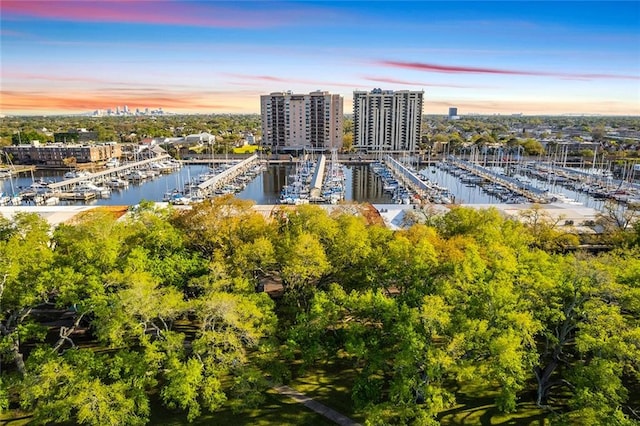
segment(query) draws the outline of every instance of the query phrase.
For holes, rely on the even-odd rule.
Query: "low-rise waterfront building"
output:
[[[13,164],[27,164],[53,166],[66,166],[72,163],[92,163],[105,162],[112,158],[120,158],[122,151],[120,144],[109,142],[110,143],[94,144],[89,145],[81,144],[62,144],[58,143],[41,145],[37,142],[30,145],[7,146],[2,148],[3,152],[11,157]]]

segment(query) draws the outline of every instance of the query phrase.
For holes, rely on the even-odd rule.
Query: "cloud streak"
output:
[[[466,89],[471,88],[479,88],[482,86],[470,85],[464,85],[444,83],[429,83],[410,81],[387,77],[383,77],[363,76],[366,80],[380,83],[395,84],[414,86],[429,87],[457,88],[462,88]]]
[[[239,7],[232,8],[220,6],[214,2],[199,3],[186,1],[132,1],[122,0],[100,1],[46,1],[4,0],[0,5],[0,10],[5,17],[4,19],[26,17],[64,21],[87,22],[135,23],[140,24],[173,25],[225,28],[267,28],[283,26],[295,26],[302,22],[308,25],[312,18],[322,20],[336,16],[327,10],[290,3],[278,8],[272,4],[267,8],[259,6],[250,9]]]
[[[584,80],[605,79],[613,79],[640,80],[640,76],[636,75],[586,73],[568,73],[528,70],[515,70],[495,68],[447,65],[428,63],[409,62],[385,60],[378,60],[375,64],[389,67],[436,73],[459,74],[476,74],[499,75],[537,76],[548,77],[557,77],[567,79],[580,79]]]

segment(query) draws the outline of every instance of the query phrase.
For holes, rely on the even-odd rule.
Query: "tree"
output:
[[[304,306],[310,295],[313,291],[314,286],[324,274],[328,273],[330,269],[330,265],[327,259],[326,254],[319,240],[315,235],[307,233],[302,233],[293,239],[283,242],[284,246],[280,262],[281,266],[281,274],[285,291],[294,300],[298,307]]]
[[[140,425],[147,423],[150,410],[147,394],[156,381],[147,374],[147,367],[142,356],[138,352],[120,351],[110,355],[104,354],[100,355],[91,350],[84,349],[67,351],[61,356],[45,349],[39,349],[29,357],[29,365],[31,373],[27,376],[21,387],[22,408],[33,411],[35,421],[39,423],[67,422],[74,418],[78,424],[99,425],[118,425],[123,424]]]
[[[563,232],[559,227],[560,222],[564,220],[564,216],[559,216],[555,218],[552,217],[538,205],[534,205],[530,208],[520,212],[520,216],[526,226],[530,231],[533,240],[531,244],[536,247],[549,251],[554,249],[559,251],[578,246],[580,242],[578,236],[570,232]]]
[[[540,362],[535,371],[538,384],[537,404],[553,409],[550,405],[552,391],[563,388],[571,391],[570,405],[575,411],[568,414],[568,418],[592,419],[593,424],[610,424],[615,417],[622,418],[621,409],[627,395],[621,380],[622,372],[627,364],[632,371],[637,371],[638,346],[632,343],[638,331],[636,326],[621,314],[624,298],[627,290],[614,282],[597,260],[587,262],[569,258],[558,267],[557,285],[550,286],[541,302],[541,308],[534,311],[545,327],[540,350]]]
[[[525,153],[528,155],[540,155],[544,154],[545,150],[541,143],[534,139],[528,138],[520,142],[521,146],[525,149]]]
[[[49,139],[45,134],[33,129],[24,129],[17,132],[12,135],[11,140],[13,145],[25,144],[29,144],[33,141],[38,141],[44,143],[48,141]]]
[[[49,282],[45,273],[49,267],[52,259],[52,251],[49,244],[48,225],[45,221],[34,214],[18,213],[13,220],[13,232],[5,233],[5,239],[0,242],[0,362],[10,359],[20,373],[26,374],[23,342],[30,339],[41,340],[44,336],[43,329],[36,324],[30,316],[31,312],[39,306],[49,303],[51,293],[56,283]]]
[[[595,127],[591,130],[591,135],[594,142],[602,142],[604,141],[606,134],[606,130],[605,132],[604,126],[600,125]]]
[[[353,134],[351,133],[346,133],[343,135],[342,142],[342,152],[349,153],[354,151],[353,144]]]
[[[207,257],[216,257],[231,260],[237,248],[246,243],[250,243],[261,237],[269,236],[274,231],[269,226],[262,215],[251,208],[254,202],[238,199],[228,195],[208,200],[195,206],[189,211],[174,217],[171,222],[180,230],[185,233],[187,240],[187,246],[201,252]]]
[[[603,233],[606,239],[618,245],[623,244],[633,239],[633,234],[629,232],[633,227],[637,227],[638,219],[640,216],[640,210],[635,206],[629,206],[625,207],[613,202],[606,202],[601,211],[597,214],[596,223],[602,227]]]

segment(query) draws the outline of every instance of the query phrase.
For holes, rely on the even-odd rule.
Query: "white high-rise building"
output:
[[[354,125],[354,138],[353,145],[355,149],[371,152],[385,152],[415,151],[421,136],[421,129],[424,91],[410,91],[406,90],[398,91],[375,89],[370,92],[362,91],[355,91],[353,99]]]
[[[314,151],[324,151],[341,148],[343,140],[343,98],[339,95],[321,91],[317,91],[306,94],[294,94],[290,92],[277,92],[261,96],[262,135],[262,145],[271,147],[274,152],[291,151],[306,149]]]

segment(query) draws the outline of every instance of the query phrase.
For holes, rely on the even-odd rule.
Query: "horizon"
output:
[[[128,104],[130,109],[160,107],[172,115],[260,114],[260,95],[290,90],[298,94],[321,90],[342,95],[345,111],[351,111],[353,90],[424,90],[424,115],[446,115],[448,107],[457,107],[460,116],[640,116],[640,2],[385,2],[247,1],[243,2],[163,1],[3,1],[0,5],[2,63],[0,116],[77,116]]]
[[[147,115],[143,114],[137,115],[94,115],[90,112],[41,114],[43,113],[21,114],[0,114],[0,118],[51,118],[80,117],[101,119],[102,118],[154,118],[188,116],[201,116],[222,115],[235,116],[250,115],[261,116],[260,112],[235,113],[225,112],[174,112],[168,111],[161,115]],[[558,117],[607,118],[640,118],[640,114],[605,114],[583,113],[534,114],[510,113],[479,113],[472,112],[465,114],[459,114],[460,119],[479,117],[503,117],[507,118],[512,117],[522,117],[526,118],[543,117],[553,118]],[[423,117],[436,117],[447,118],[447,113],[422,113]],[[346,117],[353,116],[352,112],[342,114]]]

